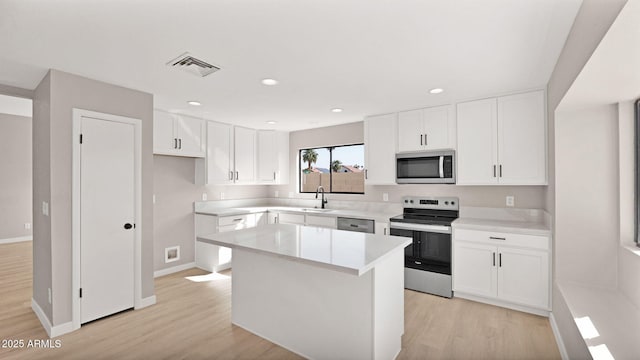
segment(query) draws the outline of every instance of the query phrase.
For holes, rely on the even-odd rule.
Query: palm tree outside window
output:
[[[318,186],[322,186],[327,193],[364,194],[364,144],[351,144],[349,145],[342,145],[312,148],[300,149],[299,153],[300,165],[299,163],[300,175],[299,191],[302,193],[315,193]]]

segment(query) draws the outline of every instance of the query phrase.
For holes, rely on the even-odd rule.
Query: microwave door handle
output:
[[[444,156],[440,156],[439,159],[439,176],[440,178],[444,178]]]

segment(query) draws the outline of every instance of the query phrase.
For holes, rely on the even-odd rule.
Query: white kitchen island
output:
[[[200,236],[196,240],[233,249],[232,300],[232,323],[307,358],[314,359],[394,359],[401,349],[401,337],[404,331],[404,247],[411,243],[409,238],[358,233],[332,229],[283,224],[273,224],[255,228]]]

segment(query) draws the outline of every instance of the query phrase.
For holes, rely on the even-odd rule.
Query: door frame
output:
[[[141,254],[142,242],[142,185],[141,181],[142,173],[141,169],[142,139],[142,121],[138,119],[103,113],[73,108],[72,113],[73,122],[72,127],[72,287],[71,291],[72,307],[72,319],[73,331],[81,328],[81,303],[79,295],[80,283],[80,264],[81,258],[80,247],[81,243],[80,230],[81,221],[80,216],[81,203],[80,172],[80,157],[81,149],[79,139],[81,132],[81,122],[82,116],[106,121],[110,121],[133,125],[134,131],[134,207],[136,230],[134,234],[134,308],[142,308],[142,273],[141,268],[142,258]]]

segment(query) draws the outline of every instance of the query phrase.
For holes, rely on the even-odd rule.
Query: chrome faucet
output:
[[[325,205],[328,201],[328,199],[325,199],[325,191],[323,187],[319,185],[316,191],[316,195],[315,198],[318,199],[318,194],[321,190],[322,194],[321,201],[321,208],[324,209],[325,207]]]

